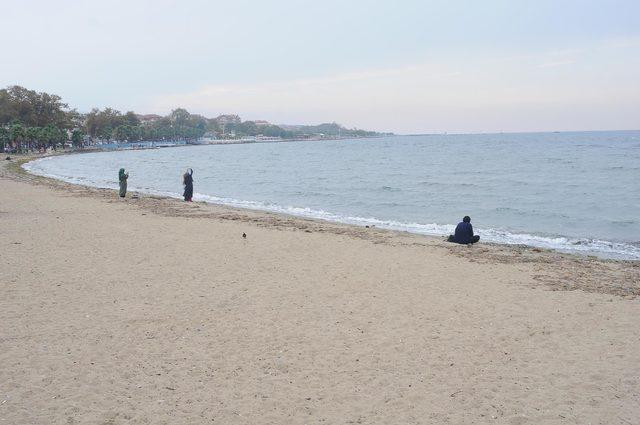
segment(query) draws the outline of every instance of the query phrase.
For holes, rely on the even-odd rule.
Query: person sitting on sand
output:
[[[128,173],[126,173],[124,168],[119,169],[119,185],[120,189],[119,192],[119,196],[123,198],[126,196],[127,186]]]
[[[183,176],[183,185],[185,186],[183,195],[186,202],[190,202],[192,201],[193,193],[193,177],[192,179],[193,170],[189,168]]]
[[[471,244],[475,243],[479,241],[480,237],[479,235],[474,235],[473,228],[470,222],[470,216],[464,216],[463,221],[458,224],[455,230],[455,234],[449,236],[448,241],[461,244]]]

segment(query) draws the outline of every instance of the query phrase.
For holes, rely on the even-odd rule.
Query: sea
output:
[[[520,244],[572,253],[617,259],[640,260],[640,131],[614,131],[610,132],[583,132],[393,136],[367,139],[188,146],[157,149],[112,151],[49,157],[27,163],[23,167],[32,173],[82,185],[117,189],[118,171],[122,166],[129,171],[129,191],[180,198],[182,191],[182,175],[188,167],[194,170],[194,200],[363,226],[370,226],[427,235],[445,236],[453,232],[456,224],[466,215],[470,215],[476,234],[484,241],[505,244]]]

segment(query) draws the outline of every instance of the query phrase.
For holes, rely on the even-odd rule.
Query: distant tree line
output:
[[[82,116],[77,111],[69,109],[68,105],[62,102],[60,96],[41,93],[18,86],[13,86],[0,90],[0,148],[10,145],[19,151],[60,147],[70,140],[79,143],[82,139],[81,126]]]
[[[304,125],[296,126],[286,126],[293,130],[296,135],[323,135],[329,137],[372,137],[382,135],[381,133],[357,129],[348,129],[334,122],[335,123],[325,123],[313,126]]]
[[[10,86],[0,90],[0,150],[8,150],[21,152],[28,151],[63,148],[68,146],[79,147],[98,142],[167,141],[194,141],[206,136],[213,138],[238,138],[254,136],[276,137],[285,139],[304,138],[364,137],[380,135],[378,133],[355,129],[347,129],[335,123],[330,123],[313,126],[280,126],[261,121],[242,121],[238,115],[224,115],[214,118],[207,118],[180,108],[173,110],[168,116],[148,115],[140,115],[130,111],[124,113],[110,108],[100,109],[96,108],[84,115],[69,107],[59,96],[27,89],[19,86]]]
[[[189,141],[201,138],[208,130],[208,120],[202,116],[191,114],[183,108],[174,109],[168,116],[162,117],[146,122],[142,122],[137,114],[131,111],[122,114],[118,111],[109,108],[102,110],[94,109],[85,116],[85,131],[91,139],[103,140],[124,141],[173,140],[173,141],[184,140]]]

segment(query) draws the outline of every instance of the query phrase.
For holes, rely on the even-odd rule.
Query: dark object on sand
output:
[[[193,193],[193,171],[192,169],[188,169],[183,176],[183,185],[185,186],[183,195],[186,202],[190,202],[192,201]]]
[[[479,242],[480,236],[478,235],[474,235],[472,226],[470,222],[470,216],[464,216],[463,221],[458,224],[455,230],[455,234],[449,236],[448,241],[451,242],[461,244],[471,244]]]
[[[11,159],[10,155],[9,157],[8,155],[5,159],[8,161],[12,160]]]
[[[246,238],[247,234],[246,236],[246,233],[243,232],[242,237],[245,238]]]

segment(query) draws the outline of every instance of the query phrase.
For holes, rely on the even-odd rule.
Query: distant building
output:
[[[262,120],[256,120],[255,119],[254,124],[259,127],[267,126],[271,125],[268,121]]]

